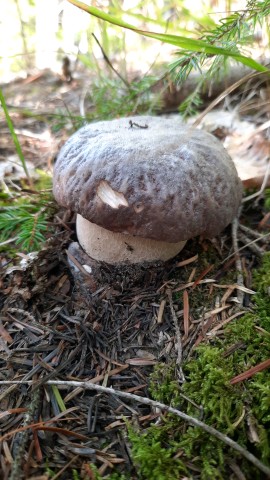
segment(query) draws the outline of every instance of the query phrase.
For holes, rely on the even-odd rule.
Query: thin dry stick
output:
[[[92,33],[92,35],[99,47],[101,51],[105,61],[113,71],[120,79],[125,85],[130,91],[130,86],[128,82],[115,68],[112,64],[110,60],[104,50],[102,46],[94,33]]]
[[[257,239],[261,241],[263,242],[261,243],[268,243],[267,239],[265,239],[263,235],[257,231],[251,229],[251,228],[244,226],[246,225],[240,224],[239,223],[239,228],[248,235],[252,236],[252,237]]]
[[[94,384],[90,382],[72,381],[65,381],[53,380],[45,382],[48,385],[53,385],[60,386],[64,388],[75,387],[79,387],[88,390],[96,390],[96,391],[125,398],[143,404],[174,414],[191,425],[202,429],[238,452],[251,463],[264,473],[270,478],[270,468],[265,465],[255,456],[229,437],[212,427],[197,419],[192,417],[177,409],[157,401],[152,400],[148,398],[133,394]],[[0,381],[0,385],[6,385],[15,384],[20,385],[24,384],[31,385],[35,385],[35,382],[31,381]]]
[[[238,249],[238,252],[242,251],[244,249],[249,246],[258,242],[262,240],[262,238],[258,238],[251,241]],[[221,265],[225,263],[228,260],[236,254],[234,252],[228,256],[220,263]],[[264,239],[268,238],[270,236],[270,232],[264,235],[263,236]],[[203,283],[202,281],[201,283]],[[205,281],[204,283],[206,283]]]
[[[81,96],[80,97],[79,105],[79,109],[81,117],[85,118],[85,105],[84,107],[85,101],[86,95],[87,95],[89,90],[89,86],[87,86],[82,92]]]
[[[12,393],[16,388],[16,383],[24,384],[26,382],[36,373],[40,371],[42,367],[38,364],[37,364],[27,373],[21,381],[17,382],[11,382],[9,383],[10,387],[6,390],[4,392],[0,393],[0,402],[7,396],[12,394]],[[58,354],[59,354],[59,344],[55,349],[46,356],[43,358],[43,362],[48,362]],[[36,382],[35,385],[36,387]]]
[[[79,455],[75,455],[77,456],[72,457],[70,461],[59,470],[58,473],[53,476],[51,480],[56,480],[61,477],[61,476],[67,469],[67,468],[79,458]]]
[[[1,247],[10,243],[15,242],[18,238],[18,236],[12,238],[10,238],[7,240],[0,243],[0,247]]]
[[[177,317],[174,309],[172,297],[172,293],[171,289],[167,289],[167,294],[168,296],[171,313],[174,323],[176,333],[177,345],[177,362],[179,374],[181,381],[184,382],[185,380],[184,374],[182,368],[182,360],[183,354],[182,341],[181,334],[178,322],[178,318]]]
[[[243,198],[242,201],[242,203],[244,203],[253,199],[254,198],[259,197],[264,191],[267,185],[270,174],[270,161],[268,161],[267,167],[265,172],[261,187],[259,191],[255,192],[255,193]]]
[[[22,464],[23,466],[26,444],[31,430],[28,429],[18,433],[17,442],[18,446],[16,450],[14,461],[12,467],[10,476],[10,480],[18,480],[23,478],[24,474],[22,468]],[[33,394],[31,402],[25,417],[23,425],[27,426],[33,423],[33,419],[37,411],[40,400],[40,391],[36,390]]]
[[[256,255],[260,257],[262,257],[265,252],[262,248],[261,248],[255,243],[250,245],[250,250]],[[244,233],[240,232],[238,232],[238,236],[240,241],[244,244],[246,244],[250,242],[250,240]]]
[[[241,286],[244,286],[244,282],[242,266],[240,255],[239,256],[238,237],[237,239],[239,221],[238,220],[239,217],[237,217],[233,220],[232,225],[232,237],[233,247],[235,258],[235,263],[237,271],[237,284]],[[244,296],[244,292],[238,288],[237,293],[237,297],[240,304],[241,305],[243,305]]]
[[[249,140],[254,137],[259,133],[270,127],[270,120],[268,120],[262,124],[258,127],[249,135],[248,135],[247,139],[249,139]]]
[[[210,104],[197,118],[193,124],[194,127],[197,127],[200,123],[206,114],[209,112],[224,99],[237,88],[249,80],[250,80],[258,76],[262,75],[262,72],[255,72],[257,73],[252,73],[245,76],[223,91],[218,97],[213,100]]]

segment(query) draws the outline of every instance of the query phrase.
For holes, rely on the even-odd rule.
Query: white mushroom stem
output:
[[[87,254],[92,258],[98,261],[103,261],[110,264],[119,264],[138,263],[160,261],[165,261],[172,258],[180,252],[187,241],[172,243],[132,236],[125,234],[112,232],[90,222],[78,214],[77,217],[77,234],[79,243]]]

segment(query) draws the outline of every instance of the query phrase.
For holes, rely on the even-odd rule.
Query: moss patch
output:
[[[176,380],[174,365],[158,365],[151,378],[151,393],[153,398],[168,404],[172,404],[194,417],[200,418],[200,411],[193,402],[203,407],[203,421],[228,435],[259,458],[266,464],[270,465],[270,369],[266,369],[245,381],[231,385],[230,380],[237,375],[270,358],[270,254],[266,254],[261,267],[253,274],[254,282],[253,286],[257,293],[254,297],[254,308],[252,312],[234,320],[225,328],[223,338],[213,339],[207,344],[201,344],[194,352],[193,358],[184,365],[186,381],[181,389]],[[202,430],[188,425],[171,415],[166,415],[161,424],[151,426],[142,435],[131,431],[130,436],[133,458],[138,470],[139,478],[150,480],[160,480],[180,478],[185,474],[204,480],[229,478],[233,473],[234,464],[238,466],[248,479],[262,479],[260,472],[233,450]],[[181,394],[187,396],[193,403],[183,398]]]

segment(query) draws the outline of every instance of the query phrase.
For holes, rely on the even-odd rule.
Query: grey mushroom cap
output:
[[[180,119],[168,119],[161,117],[141,116],[94,123],[85,126],[72,135],[62,148],[57,159],[54,172],[53,193],[58,203],[80,214],[86,219],[108,230],[146,238],[169,242],[179,242],[200,235],[210,238],[220,233],[235,217],[242,198],[242,185],[233,162],[219,140],[210,134],[183,124]]]

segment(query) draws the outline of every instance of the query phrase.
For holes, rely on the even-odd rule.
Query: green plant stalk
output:
[[[30,185],[32,185],[32,180],[29,173],[21,147],[20,143],[17,136],[11,119],[8,110],[2,90],[0,88],[0,100],[5,116],[9,130],[11,135],[18,155],[25,173],[27,177],[29,184]]]
[[[269,69],[250,58],[223,48],[213,46],[201,40],[197,40],[180,36],[146,31],[137,28],[132,25],[103,12],[95,7],[91,7],[77,0],[68,0],[68,2],[94,16],[115,25],[128,29],[145,36],[159,40],[165,43],[171,44],[182,49],[197,52],[204,53],[208,55],[221,55],[232,58],[237,61],[255,70],[262,72],[270,72]]]

